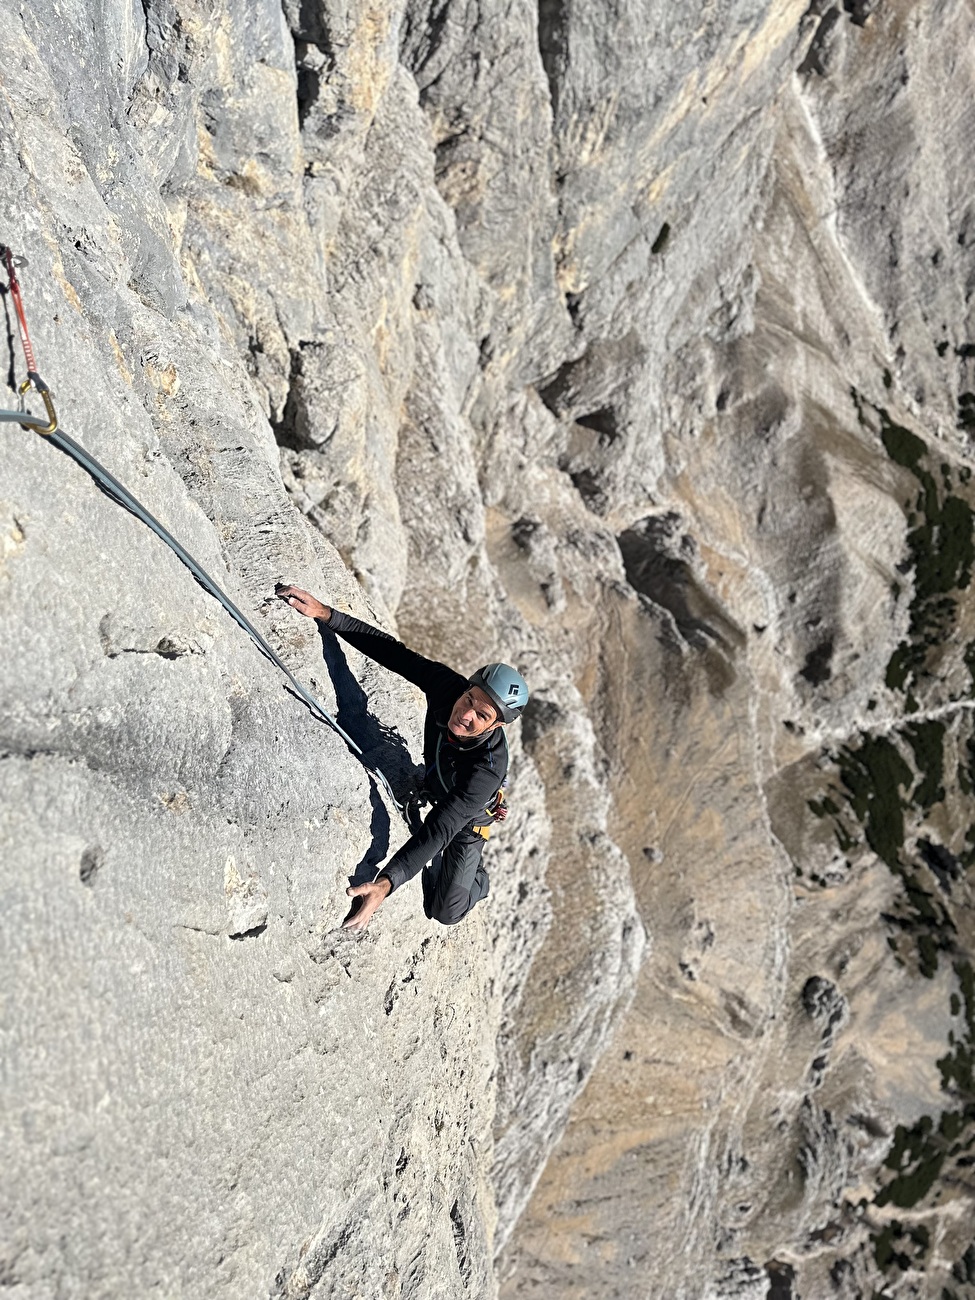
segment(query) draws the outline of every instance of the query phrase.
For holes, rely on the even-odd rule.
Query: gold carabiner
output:
[[[49,390],[46,385],[42,388],[37,388],[44,402],[49,421],[48,425],[43,427],[35,424],[21,426],[22,428],[35,431],[45,436],[52,433],[58,428],[58,419]],[[31,380],[27,379],[20,384],[19,392],[22,398],[32,387],[36,387]]]

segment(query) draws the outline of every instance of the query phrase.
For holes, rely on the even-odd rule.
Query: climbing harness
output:
[[[502,822],[506,819],[508,812],[505,788],[503,785],[487,806],[484,813],[491,820],[485,823],[475,823],[472,829],[486,841],[489,839],[493,823]]]
[[[17,423],[22,427],[40,433],[83,468],[107,494],[152,530],[174,553],[203,588],[216,599],[251,639],[262,654],[284,674],[291,686],[316,717],[326,723],[338,734],[367,770],[383,787],[396,808],[405,817],[404,811],[384,773],[377,767],[366,762],[362,750],[326,709],[297,679],[257,629],[202,567],[128,489],[83,448],[58,427],[58,420],[50,390],[39,374],[28,330],[15,265],[25,265],[23,259],[16,259],[8,247],[0,246],[9,282],[9,291],[14,303],[28,374],[27,378],[18,389],[20,405],[18,410],[0,410],[0,422]],[[33,388],[44,402],[48,418],[46,422],[25,409],[25,394]]]

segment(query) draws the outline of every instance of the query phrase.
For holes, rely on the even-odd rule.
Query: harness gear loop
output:
[[[495,822],[503,822],[507,816],[508,810],[506,802],[505,789],[502,785],[486,807],[483,815],[491,820],[484,822],[475,822],[473,830],[485,840],[489,839],[492,827]]]

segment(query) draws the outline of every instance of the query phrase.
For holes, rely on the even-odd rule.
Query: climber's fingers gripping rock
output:
[[[380,877],[375,881],[362,885],[348,888],[347,894],[356,900],[343,923],[343,928],[362,931],[366,928],[374,914],[391,890],[391,883],[387,877]]]
[[[287,603],[301,614],[314,619],[327,621],[331,614],[331,608],[319,601],[305,590],[289,585],[281,585],[275,588],[275,595]]]

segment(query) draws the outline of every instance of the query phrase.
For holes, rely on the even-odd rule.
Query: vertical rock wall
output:
[[[534,702],[514,740],[513,814],[490,847],[491,899],[455,931],[425,922],[412,889],[396,895],[362,938],[339,932],[347,878],[371,872],[405,832],[395,811],[335,734],[313,720],[171,554],[41,438],[6,424],[0,510],[5,1098],[0,1274],[13,1295],[497,1296],[967,1295],[971,1287],[972,1016],[971,491],[971,13],[961,1],[843,5],[745,2],[686,14],[651,0],[599,3],[146,0],[145,4],[3,6],[3,239],[29,259],[21,274],[39,361],[66,426],[176,532],[403,791],[419,756],[420,701],[411,687],[319,636],[272,600],[275,581],[295,581],[462,668],[502,656],[524,667]]]

